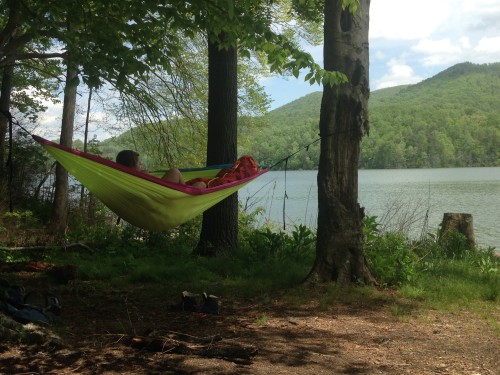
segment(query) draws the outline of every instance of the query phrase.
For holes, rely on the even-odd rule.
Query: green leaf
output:
[[[249,50],[247,49],[241,49],[239,53],[241,57],[242,57],[250,59],[251,58],[251,54]]]

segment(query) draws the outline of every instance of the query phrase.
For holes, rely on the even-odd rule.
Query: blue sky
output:
[[[406,84],[417,83],[461,62],[485,63],[500,62],[500,0],[372,0],[370,8],[370,87],[372,91],[382,88]],[[302,79],[276,77],[263,79],[262,83],[273,101],[271,109],[277,108],[312,92],[323,91],[320,85],[310,85]],[[309,52],[315,57],[316,61],[322,65],[322,46],[308,47]]]

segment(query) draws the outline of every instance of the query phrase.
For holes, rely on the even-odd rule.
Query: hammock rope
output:
[[[294,152],[284,157],[273,164],[268,169],[272,169],[276,166],[282,163],[285,163],[284,172],[284,186],[283,207],[282,211],[283,223],[283,230],[286,230],[286,200],[288,199],[287,190],[287,178],[288,162],[290,158],[303,151],[308,151],[310,146],[316,143],[325,138],[332,137],[339,134],[352,132],[352,130],[346,130],[344,131],[332,132],[325,135],[318,134],[318,138],[315,139],[309,143],[301,147]]]
[[[286,230],[286,200],[288,199],[287,190],[287,178],[288,162],[290,158],[303,151],[308,151],[310,146],[316,143],[322,139],[321,134],[319,137],[306,145],[300,148],[294,152],[286,156],[270,166],[269,169],[271,169],[280,164],[284,162],[285,163],[284,172],[284,186],[283,205],[282,212],[283,226],[283,230]]]

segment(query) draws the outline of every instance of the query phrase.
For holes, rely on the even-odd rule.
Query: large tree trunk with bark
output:
[[[66,84],[64,96],[61,131],[60,138],[60,144],[66,146],[71,147],[73,137],[77,90],[77,80],[78,72],[77,68],[68,62],[67,69]],[[52,219],[51,226],[53,231],[58,232],[66,230],[68,222],[68,195],[69,187],[67,171],[58,162],[56,166],[54,200],[52,210]]]
[[[340,284],[355,282],[374,283],[374,279],[366,265],[363,249],[362,220],[365,212],[358,202],[358,169],[361,139],[368,131],[369,66],[368,43],[369,15],[369,0],[361,0],[357,13],[353,15],[348,9],[342,10],[342,0],[325,0],[324,38],[324,63],[326,71],[340,71],[347,75],[349,82],[335,87],[325,84],[321,103],[320,124],[321,148],[318,175],[318,226],[315,264],[307,280],[311,282],[335,281]]]
[[[209,43],[208,53],[209,59],[208,126],[207,157],[207,165],[234,163],[237,158],[237,53],[235,48],[220,49],[216,43]],[[205,256],[213,256],[233,250],[237,247],[238,225],[238,197],[237,192],[206,211],[203,216],[202,230],[196,253]]]

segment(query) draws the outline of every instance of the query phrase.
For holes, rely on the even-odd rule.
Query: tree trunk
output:
[[[221,49],[214,43],[209,43],[208,53],[209,63],[208,122],[207,165],[234,163],[237,158],[237,53],[235,48]],[[237,248],[238,224],[238,197],[235,193],[206,211],[203,216],[202,230],[197,248],[195,252],[200,255],[207,256],[214,256]]]
[[[0,185],[0,197],[6,197],[7,185],[8,178],[7,177],[7,171],[5,167],[6,163],[6,143],[5,141],[8,127],[9,119],[7,114],[10,110],[13,73],[14,67],[10,65],[3,68],[3,72],[0,93],[0,110],[2,113],[0,116]],[[0,202],[0,208],[2,207],[4,202]]]
[[[62,121],[60,139],[60,144],[71,148],[73,136],[75,112],[76,108],[77,84],[78,70],[68,62],[63,106]],[[68,172],[58,162],[56,166],[54,200],[52,210],[52,229],[57,232],[63,231],[66,229],[68,221],[68,192],[69,188],[68,179]]]
[[[458,232],[462,234],[466,237],[468,247],[472,249],[474,248],[476,243],[475,238],[473,227],[473,218],[471,214],[463,213],[444,213],[439,234],[440,239],[448,232]]]
[[[90,114],[92,99],[92,87],[89,88],[89,93],[87,103],[87,108],[85,126],[84,133],[83,150],[86,154],[88,151],[88,130]],[[79,201],[80,209],[81,213],[83,214],[84,204],[85,188],[82,184],[80,190],[80,203]],[[90,205],[89,207],[89,213],[90,211]]]
[[[324,39],[324,57],[325,71],[341,71],[347,75],[349,82],[335,87],[324,85],[320,116],[321,147],[318,174],[318,226],[315,263],[307,281],[315,282],[335,281],[340,284],[353,282],[376,283],[367,266],[363,252],[362,220],[365,212],[358,203],[358,169],[361,138],[369,130],[368,114],[369,82],[368,72],[369,66],[368,46],[369,0],[360,0],[358,12],[354,15],[347,9],[342,11],[342,0],[325,0]]]

